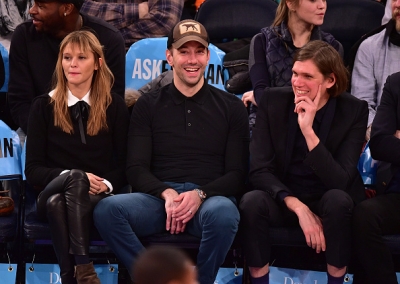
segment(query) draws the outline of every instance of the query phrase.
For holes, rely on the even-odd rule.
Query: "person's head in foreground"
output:
[[[294,64],[292,69],[293,73],[291,81],[293,90],[295,97],[306,96],[313,100],[317,98],[318,93],[320,93],[319,102],[326,102],[331,97],[336,97],[346,90],[348,82],[348,73],[338,52],[330,45],[324,41],[316,40],[308,43],[296,53],[294,60]]]
[[[154,246],[144,251],[138,258],[133,267],[133,272],[134,282],[137,284],[198,284],[196,270],[192,262],[184,252],[176,248],[159,246]]]

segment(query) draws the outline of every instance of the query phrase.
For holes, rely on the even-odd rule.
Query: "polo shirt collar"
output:
[[[172,82],[171,86],[170,84],[171,88],[172,99],[176,105],[183,103],[185,100],[190,99],[200,105],[204,104],[208,95],[210,94],[208,85],[205,79],[204,83],[200,90],[194,95],[191,97],[187,97],[180,92]]]

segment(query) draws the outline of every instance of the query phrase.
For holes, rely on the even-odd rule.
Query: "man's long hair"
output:
[[[341,57],[337,51],[329,44],[323,41],[319,40],[315,40],[308,43],[297,51],[292,62],[301,61],[311,60],[326,79],[334,73],[335,78],[335,84],[331,88],[327,89],[328,94],[332,97],[336,97],[345,91],[348,85],[349,77],[348,71],[344,65],[343,61]]]

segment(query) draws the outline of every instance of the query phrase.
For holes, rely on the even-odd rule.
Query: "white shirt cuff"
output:
[[[109,191],[108,191],[104,193],[108,194],[112,193],[113,189],[113,188],[112,184],[107,180],[105,179],[104,178],[102,182],[108,187]]]

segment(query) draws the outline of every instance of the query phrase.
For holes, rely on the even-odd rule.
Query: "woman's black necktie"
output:
[[[90,106],[84,101],[80,101],[73,105],[72,108],[72,114],[74,119],[78,122],[81,141],[84,144],[86,144],[85,132],[86,132],[84,128],[84,122],[88,122],[87,121],[89,114]]]

